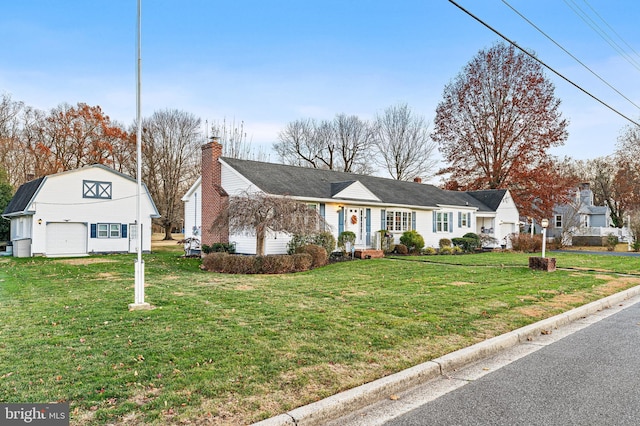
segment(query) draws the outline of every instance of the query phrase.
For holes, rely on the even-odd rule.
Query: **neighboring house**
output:
[[[564,244],[571,245],[573,236],[590,237],[601,237],[613,234],[624,240],[629,235],[627,230],[614,227],[611,224],[610,212],[608,206],[594,206],[594,196],[589,183],[582,183],[574,192],[569,202],[565,204],[555,206],[550,220],[547,234],[549,238],[561,237]]]
[[[137,183],[135,179],[102,165],[92,165],[39,178],[21,185],[1,216],[10,221],[10,231],[14,256],[25,257],[40,255],[45,256],[78,256],[96,253],[116,253],[137,252],[137,191]],[[142,251],[149,252],[151,248],[151,220],[160,216],[145,186],[141,195],[142,239]]]
[[[477,199],[487,207],[486,211],[480,208],[476,214],[476,220],[477,234],[491,238],[495,238],[495,242],[501,246],[510,246],[509,236],[519,232],[520,223],[518,210],[508,190],[504,189],[490,190],[468,191],[468,194]]]
[[[386,230],[397,244],[404,231],[415,230],[423,236],[426,246],[438,247],[440,239],[460,237],[469,232],[489,234],[497,244],[508,244],[508,234],[519,232],[518,212],[507,190],[463,192],[446,191],[431,185],[421,183],[420,179],[410,182],[349,173],[221,157],[222,146],[215,141],[202,146],[202,177],[185,196],[185,233],[190,229],[200,230],[202,243],[227,242],[235,243],[237,253],[256,254],[256,235],[242,234],[215,233],[205,224],[211,224],[224,207],[227,197],[245,193],[260,192],[276,196],[286,196],[308,204],[322,215],[335,238],[344,230],[356,233],[356,249],[376,249],[380,247],[379,230]],[[265,242],[265,253],[271,254],[286,253],[290,236],[282,233],[269,233]],[[200,201],[201,217],[194,210],[196,193]],[[189,216],[193,217],[194,223],[186,221]]]
[[[196,181],[182,198],[184,205],[184,239],[195,238],[201,239],[201,219],[202,203],[201,180],[200,176]]]

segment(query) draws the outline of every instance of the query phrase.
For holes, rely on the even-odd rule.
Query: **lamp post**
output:
[[[542,232],[542,258],[545,258],[546,242],[546,227],[547,229],[549,222],[547,218],[541,220]]]

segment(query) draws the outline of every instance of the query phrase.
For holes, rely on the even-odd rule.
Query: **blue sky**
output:
[[[189,112],[205,121],[242,120],[254,145],[268,149],[288,122],[301,118],[331,119],[338,113],[354,114],[369,119],[389,106],[403,101],[432,123],[444,87],[480,49],[488,47],[499,38],[446,0],[351,1],[347,0],[226,0],[142,0],[142,112],[145,117],[160,109],[173,108]],[[135,119],[135,64],[136,0],[28,0],[5,2],[0,10],[0,91],[43,111],[63,103],[99,105],[111,118],[128,125]],[[639,34],[640,3],[636,0],[508,0],[510,4],[632,101],[640,105]],[[610,89],[513,12],[500,0],[458,0],[459,4],[523,46],[536,52],[540,59],[632,119],[640,118],[639,109]],[[618,134],[628,122],[548,71],[561,101],[563,115],[570,120],[568,143],[551,153],[585,159],[613,153]],[[637,61],[631,65],[571,9],[583,10]]]

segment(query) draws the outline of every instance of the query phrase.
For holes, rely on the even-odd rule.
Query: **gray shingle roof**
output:
[[[497,210],[505,195],[507,190],[505,189],[496,189],[494,190],[489,190],[467,191],[467,194],[476,199],[481,203],[487,206],[492,212]]]
[[[442,205],[473,206],[483,211],[492,211],[482,200],[463,192],[451,191],[446,191],[432,185],[336,171],[245,160],[223,157],[222,160],[245,177],[260,189],[269,194],[321,199],[331,199],[339,190],[343,189],[353,182],[358,181],[366,187],[386,205],[400,205],[432,208]],[[504,194],[503,190],[500,200]]]
[[[3,216],[23,212],[27,207],[29,203],[37,191],[45,177],[41,177],[39,178],[28,182],[20,186],[11,200],[2,213]]]

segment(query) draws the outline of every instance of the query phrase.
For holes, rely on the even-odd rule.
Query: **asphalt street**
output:
[[[397,395],[331,423],[344,426],[473,425],[640,425],[640,299],[635,297],[616,306],[553,330],[548,334],[506,350],[496,355]]]

